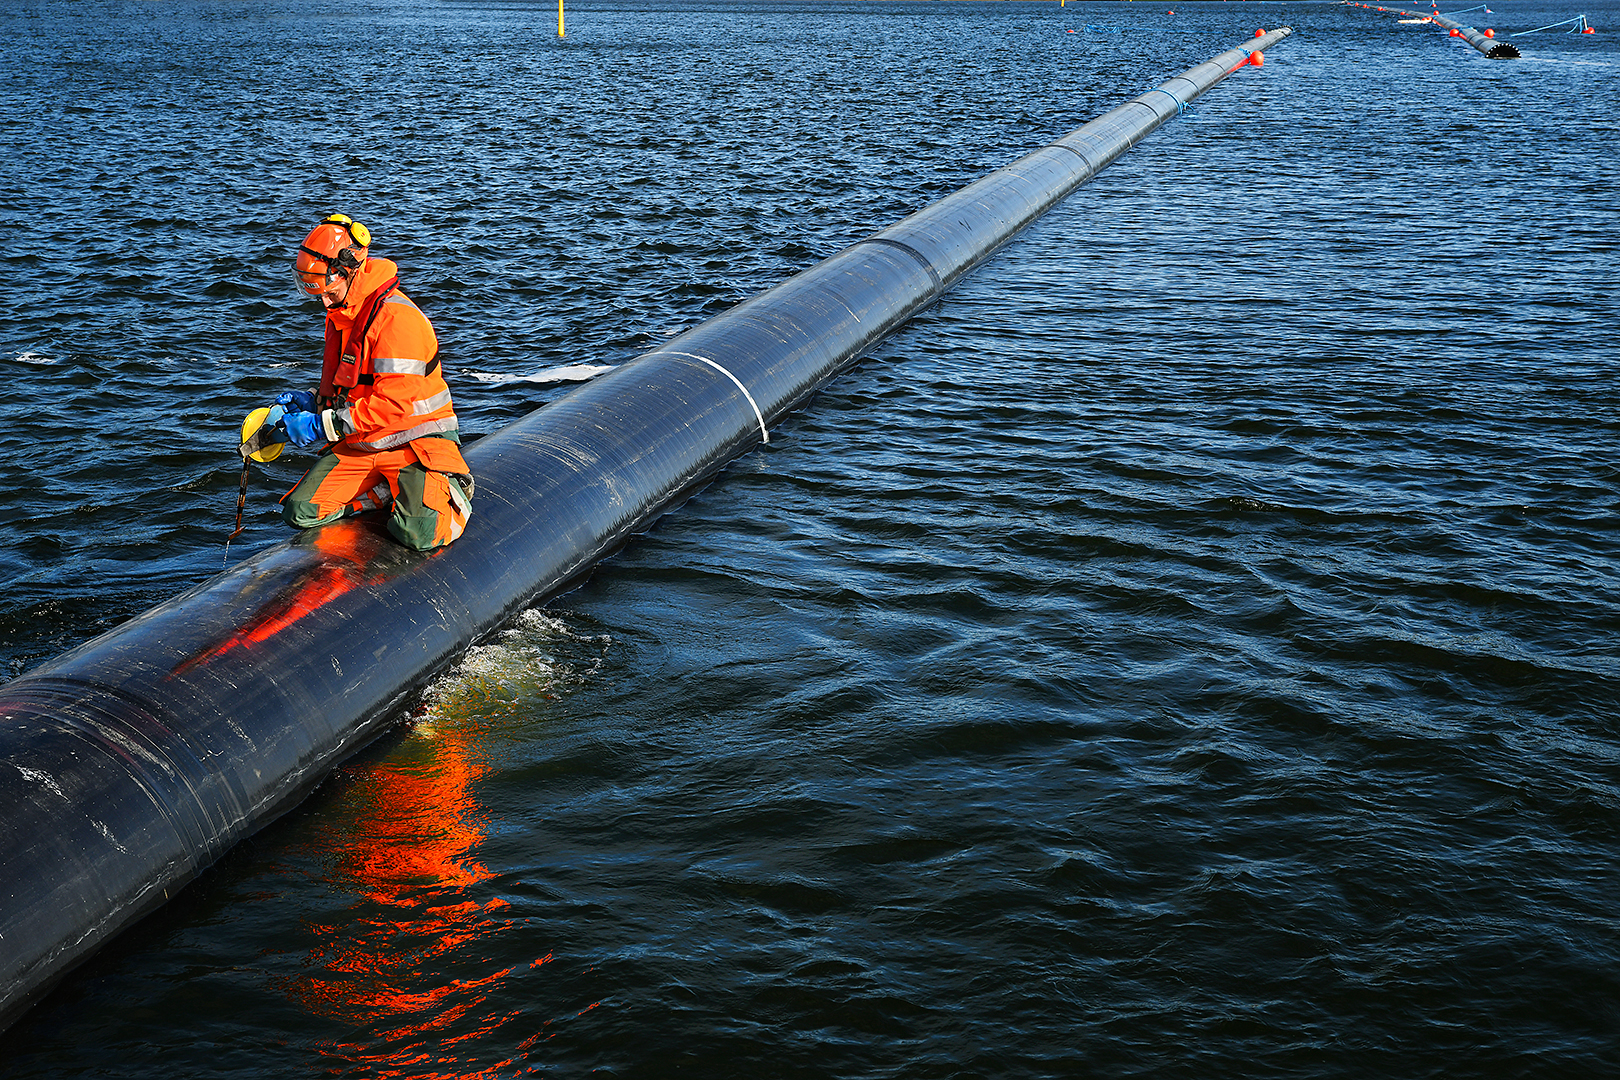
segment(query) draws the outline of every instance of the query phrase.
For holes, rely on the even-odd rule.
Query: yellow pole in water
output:
[[[564,0],[558,0],[558,34],[559,38],[565,37],[564,24],[564,8],[563,6]]]

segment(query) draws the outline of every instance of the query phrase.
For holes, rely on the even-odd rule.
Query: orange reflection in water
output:
[[[288,994],[315,1015],[353,1029],[356,1037],[323,1045],[322,1052],[336,1062],[366,1065],[366,1075],[432,1078],[482,1076],[467,1052],[518,1012],[491,1011],[490,998],[512,1000],[495,992],[508,978],[550,961],[548,955],[530,963],[489,971],[487,959],[509,922],[502,899],[476,900],[470,891],[494,875],[475,856],[483,838],[481,812],[471,788],[485,767],[477,749],[478,725],[447,723],[438,728],[420,728],[387,759],[353,767],[350,810],[328,841],[337,861],[335,880],[352,888],[357,900],[343,921],[310,927],[317,939],[308,960],[310,971],[290,981]],[[483,937],[493,944],[481,954],[468,947]],[[502,1039],[510,1046],[522,1038]]]

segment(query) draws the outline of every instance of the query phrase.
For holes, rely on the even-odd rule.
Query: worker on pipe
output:
[[[283,500],[284,520],[294,527],[309,528],[372,509],[390,508],[387,530],[407,547],[425,551],[445,545],[460,537],[471,514],[472,477],[460,451],[457,421],[437,354],[437,339],[429,320],[400,290],[396,263],[368,255],[371,234],[364,225],[338,213],[317,224],[299,247],[293,267],[301,293],[319,301],[326,310],[324,359],[319,389],[282,392],[262,423],[283,427],[287,440],[300,447],[325,446],[315,464]]]

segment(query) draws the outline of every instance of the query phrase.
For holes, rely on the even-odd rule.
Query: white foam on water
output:
[[[526,713],[530,706],[550,701],[581,686],[600,668],[613,639],[608,635],[589,635],[577,633],[562,616],[533,608],[520,614],[494,641],[471,648],[450,671],[435,681],[423,694],[424,713],[415,718],[419,734],[432,734],[431,725],[435,720],[458,721]]]
[[[56,359],[31,352],[24,352],[15,355],[14,359],[19,362],[40,366],[52,366],[60,363]]]
[[[501,385],[514,383],[545,384],[564,382],[580,382],[587,381],[607,371],[612,370],[611,366],[579,364],[552,368],[528,375],[514,375],[497,373],[469,372],[459,373],[486,384]]]

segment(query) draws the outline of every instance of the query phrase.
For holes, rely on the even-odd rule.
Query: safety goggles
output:
[[[349,273],[343,269],[327,263],[324,272],[320,270],[307,271],[298,268],[296,264],[293,268],[293,275],[301,297],[305,299],[322,300],[336,284],[349,280]]]
[[[354,248],[341,248],[332,256],[301,244],[293,265],[294,274],[301,290],[309,297],[319,299],[336,281],[350,279],[355,271],[359,269],[361,260],[356,257]],[[307,260],[311,269],[301,269],[300,264]],[[315,270],[316,265],[324,269]]]

